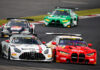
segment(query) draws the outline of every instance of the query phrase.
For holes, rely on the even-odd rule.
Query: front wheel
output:
[[[73,21],[74,26],[78,26],[78,17],[76,18],[74,18]]]
[[[53,62],[56,62],[56,52],[55,50],[53,58]]]
[[[2,58],[2,46],[0,42],[0,52]]]
[[[33,33],[33,29],[30,29],[29,31],[32,35]]]
[[[9,47],[8,54],[8,60],[10,60],[11,54],[10,48]]]
[[[73,27],[72,18],[70,21],[70,25],[66,26],[69,28],[72,28]]]
[[[78,26],[78,20],[76,20],[76,25],[74,25],[75,27]]]

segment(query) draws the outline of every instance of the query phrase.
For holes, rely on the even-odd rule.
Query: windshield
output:
[[[69,16],[69,15],[68,11],[61,10],[57,10],[53,12],[52,15],[64,15],[62,16],[66,15],[64,16]]]
[[[60,39],[59,44],[60,45],[67,46],[65,45],[75,46],[79,46],[86,47],[87,45],[85,41],[79,39],[73,40],[75,39]]]
[[[12,21],[8,23],[8,26],[12,26],[10,27],[15,26],[27,27],[27,25],[28,23],[24,21],[16,22],[17,21]]]
[[[40,45],[41,43],[39,40],[31,37],[14,37],[11,42],[15,44],[35,44]]]

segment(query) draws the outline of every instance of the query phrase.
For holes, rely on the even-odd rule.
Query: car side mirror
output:
[[[8,43],[9,43],[9,40],[4,40]]]
[[[88,47],[92,47],[92,44],[90,43],[88,43]]]
[[[56,42],[52,42],[53,45],[56,45]]]
[[[45,40],[44,42],[43,40],[42,44],[46,44]]]

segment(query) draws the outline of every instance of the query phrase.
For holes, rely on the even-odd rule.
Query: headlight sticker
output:
[[[86,55],[90,56],[93,56],[95,54],[93,53],[90,53]]]

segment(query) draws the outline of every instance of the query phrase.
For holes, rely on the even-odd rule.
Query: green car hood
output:
[[[58,20],[63,19],[63,20],[70,19],[72,18],[70,16],[66,16],[58,15],[60,16],[56,15],[51,15],[46,17],[48,18],[46,19],[53,19],[57,20],[58,18]]]

